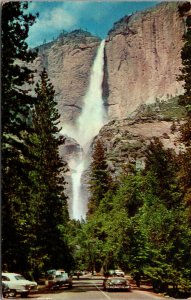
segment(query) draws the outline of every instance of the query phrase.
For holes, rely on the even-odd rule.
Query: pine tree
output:
[[[41,265],[47,268],[53,268],[67,265],[67,246],[62,239],[62,235],[64,235],[66,225],[69,219],[67,204],[67,198],[65,194],[65,187],[66,183],[64,177],[67,167],[66,163],[61,158],[59,154],[59,146],[64,144],[65,140],[59,133],[61,129],[58,128],[59,120],[60,116],[56,107],[57,104],[54,98],[55,91],[48,78],[48,75],[44,69],[40,76],[40,81],[37,83],[35,91],[37,96],[37,101],[33,110],[33,119],[34,131],[32,135],[30,135],[28,143],[33,160],[32,163],[34,167],[30,174],[32,184],[33,205],[35,204],[37,208],[37,215],[35,228],[36,242],[32,256],[34,262],[41,260]]]
[[[189,267],[191,258],[189,250],[190,248],[191,234],[187,220],[187,213],[180,188],[178,176],[179,166],[175,154],[169,149],[165,150],[160,140],[155,139],[148,148],[145,173],[146,172],[144,188],[144,204],[141,210],[140,221],[142,218],[142,227],[145,227],[145,232],[147,232],[147,237],[149,249],[149,265],[145,267],[145,273],[152,279],[154,288],[155,288],[159,291],[165,291],[172,281],[175,286],[181,283],[189,285],[190,267]]]
[[[36,17],[30,14],[25,14],[24,12],[28,7],[28,2],[8,2],[3,4],[2,9],[2,132],[7,136],[6,142],[9,142],[9,134],[14,134],[19,135],[20,131],[26,129],[29,112],[29,106],[32,106],[34,102],[34,98],[28,94],[28,90],[23,90],[23,86],[25,83],[32,84],[32,76],[33,72],[27,67],[25,65],[21,66],[21,62],[32,62],[38,53],[28,49],[28,46],[25,40],[28,36],[29,27],[32,26],[35,21]]]
[[[91,170],[89,185],[89,189],[91,194],[88,204],[88,215],[89,215],[93,214],[98,207],[100,202],[111,187],[112,185],[112,179],[108,172],[108,167],[106,159],[105,154],[104,148],[102,142],[99,140],[97,140],[92,157]]]
[[[154,179],[150,189],[153,189],[153,194],[160,198],[164,203],[167,208],[170,208],[180,201],[180,191],[178,186],[177,171],[179,170],[175,154],[171,149],[164,149],[162,142],[158,138],[154,138],[151,142],[148,148],[146,156],[146,163],[145,172],[150,174],[149,176]]]
[[[2,261],[8,264],[8,267],[19,270],[18,267],[24,268],[26,262],[24,253],[26,249],[23,239],[20,233],[20,225],[26,223],[22,215],[25,205],[22,197],[27,186],[26,180],[27,176],[27,167],[25,164],[26,151],[23,133],[29,130],[29,121],[30,109],[36,99],[29,95],[28,91],[23,89],[23,85],[32,83],[32,71],[23,64],[33,61],[37,53],[28,50],[28,46],[25,40],[28,36],[29,27],[35,22],[36,16],[24,12],[28,7],[28,2],[7,2],[2,4],[2,21],[1,19],[2,39],[2,94],[2,150]]]
[[[178,102],[182,105],[186,107],[187,111],[187,121],[182,127],[182,140],[187,144],[185,145],[190,145],[191,141],[191,17],[190,15],[186,16],[187,12],[191,10],[191,4],[190,2],[186,2],[179,6],[179,12],[181,16],[185,16],[185,25],[186,29],[183,37],[184,45],[181,52],[182,64],[181,74],[182,75],[178,76],[178,80],[183,82],[184,92],[184,94],[179,96],[180,101]]]
[[[184,91],[183,95],[179,96],[180,100],[180,104],[186,107],[187,112],[187,116],[186,121],[181,127],[181,136],[180,140],[184,143],[185,149],[184,153],[179,156],[181,166],[181,170],[179,175],[183,192],[184,192],[184,198],[189,208],[190,212],[190,222],[191,220],[191,15],[188,13],[191,9],[191,2],[184,2],[179,5],[179,12],[182,17],[184,17],[185,23],[185,32],[183,37],[184,45],[181,52],[182,64],[181,74],[178,78],[179,81],[183,82]]]

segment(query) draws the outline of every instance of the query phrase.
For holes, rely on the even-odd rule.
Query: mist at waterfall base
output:
[[[103,79],[104,57],[104,49],[105,41],[103,40],[100,44],[91,71],[89,86],[85,96],[83,100],[83,104],[82,111],[80,115],[76,121],[74,126],[68,125],[67,124],[63,125],[62,133],[70,137],[75,139],[80,146],[82,150],[78,154],[71,158],[69,162],[68,162],[71,173],[72,187],[72,214],[71,218],[79,220],[87,218],[86,217],[88,196],[86,191],[84,191],[82,182],[82,175],[84,171],[88,168],[90,160],[88,156],[88,151],[92,141],[106,121],[105,109],[104,108],[102,96],[102,83]]]

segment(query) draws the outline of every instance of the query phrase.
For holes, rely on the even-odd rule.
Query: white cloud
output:
[[[73,15],[63,9],[59,8],[55,8],[48,12],[44,15],[40,21],[41,25],[41,26],[50,28],[58,30],[62,29],[66,29],[67,30],[74,26],[76,24],[76,20]]]
[[[46,41],[52,40],[52,38],[57,36],[61,30],[65,30],[69,31],[75,27],[77,23],[78,19],[74,14],[65,8],[63,3],[62,2],[59,6],[42,10],[39,11],[40,15],[39,16],[36,20],[36,23],[30,28],[29,33],[29,37],[28,42],[31,47],[34,47],[40,44],[46,39]],[[34,3],[34,7],[31,8],[37,10],[38,12],[38,6],[35,6],[36,3]]]

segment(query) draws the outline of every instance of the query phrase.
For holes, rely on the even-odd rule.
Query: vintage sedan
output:
[[[72,277],[67,274],[69,273],[64,272],[60,274],[55,274],[49,275],[45,283],[48,288],[51,289],[58,289],[62,287],[68,287],[69,289],[72,288]]]
[[[121,290],[131,291],[131,286],[129,282],[126,278],[122,277],[107,277],[109,278],[105,278],[103,282],[103,286],[104,290],[108,291]]]
[[[6,284],[6,285],[9,289],[9,296],[15,297],[18,293],[19,294],[22,296],[20,297],[27,297],[31,291],[36,291],[37,289],[37,283],[33,281],[26,280],[22,275],[16,273],[12,273],[4,272],[6,273],[2,273],[2,283]]]

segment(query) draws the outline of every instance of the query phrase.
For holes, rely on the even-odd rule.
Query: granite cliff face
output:
[[[105,52],[106,58],[106,71],[107,73],[105,87],[105,97],[107,100],[109,119],[118,119],[125,118],[141,104],[154,102],[157,98],[164,99],[182,93],[181,83],[176,81],[176,77],[179,72],[181,61],[180,53],[183,43],[182,38],[184,31],[184,24],[183,20],[178,13],[178,2],[167,2],[158,5],[152,9],[129,16],[125,17],[115,24],[106,41],[106,47]]]
[[[61,34],[56,41],[40,46],[38,56],[32,66],[39,72],[45,67],[56,92],[56,97],[58,104],[58,108],[61,115],[61,124],[66,121],[74,121],[81,111],[83,97],[88,86],[90,74],[90,70],[96,54],[97,48],[100,43],[100,39],[97,38],[86,32],[80,30],[76,30],[70,33],[65,33]]]

